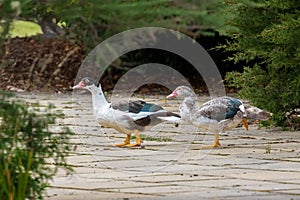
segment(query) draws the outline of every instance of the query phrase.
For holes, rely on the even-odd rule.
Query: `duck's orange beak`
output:
[[[244,117],[242,120],[242,123],[245,129],[248,131],[248,125],[247,118]]]

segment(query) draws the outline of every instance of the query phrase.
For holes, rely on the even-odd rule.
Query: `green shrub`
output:
[[[277,125],[283,126],[286,121],[285,113],[292,110],[300,107],[300,39],[300,5],[298,1],[294,0],[288,0],[284,1],[278,0],[244,0],[240,1],[232,1],[226,5],[229,18],[228,22],[228,27],[235,27],[229,28],[222,32],[233,38],[225,48],[228,51],[236,52],[232,58],[237,63],[241,61],[248,63],[244,68],[244,73],[234,72],[227,74],[227,81],[229,85],[234,86],[240,89],[239,94],[243,97],[252,101],[253,104],[274,113],[273,117],[273,121]]]
[[[0,1],[0,46],[1,44],[3,39],[9,32],[11,23],[13,22],[13,19],[17,17],[21,12],[21,3],[20,1],[6,0],[2,0],[4,1]],[[1,54],[1,50],[0,48],[0,52]],[[22,0],[23,3],[24,0]]]
[[[105,39],[117,33],[134,28],[145,27],[163,27],[170,28],[182,31],[193,36],[204,35],[213,35],[215,26],[223,23],[222,18],[216,16],[217,11],[217,0],[185,0],[181,1],[159,0],[154,1],[140,0],[129,1],[119,0],[75,0],[77,1],[69,0],[64,1],[58,0],[53,0],[42,3],[39,1],[32,1],[26,5],[26,12],[24,9],[24,16],[28,17],[33,15],[35,10],[42,16],[52,16],[58,21],[64,22],[61,24],[66,32],[68,37],[73,38],[87,50],[93,49],[97,45]]]
[[[42,111],[36,108],[30,108],[23,103],[13,100],[6,94],[0,93],[0,136],[1,140],[0,145],[0,199],[15,199],[19,200],[28,199],[42,199],[44,190],[48,182],[57,171],[58,167],[62,167],[70,173],[72,170],[66,163],[65,157],[67,156],[70,149],[68,142],[69,138],[72,133],[66,128],[59,132],[55,132],[51,131],[51,127],[55,122],[56,116],[50,113],[51,106]]]

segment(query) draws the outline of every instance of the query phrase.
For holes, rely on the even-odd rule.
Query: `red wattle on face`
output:
[[[86,87],[85,86],[84,82],[82,81],[80,82],[76,85],[73,87],[73,89],[82,88]]]
[[[174,91],[169,95],[168,94],[167,98],[172,98],[178,96],[177,92],[175,91]]]

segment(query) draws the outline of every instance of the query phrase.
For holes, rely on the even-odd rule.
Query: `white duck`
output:
[[[124,142],[120,144],[116,144],[113,146],[125,146],[129,147],[136,146],[141,146],[142,141],[139,135],[139,131],[143,131],[164,121],[164,120],[175,121],[179,120],[180,116],[174,113],[164,110],[161,106],[147,103],[141,100],[135,101],[125,101],[114,104],[108,103],[104,96],[100,84],[98,88],[95,83],[92,79],[88,78],[83,78],[78,84],[73,87],[73,89],[85,89],[89,90],[92,94],[93,109],[96,120],[98,120],[99,124],[105,127],[113,128],[121,133],[128,134]],[[130,144],[131,132],[134,132],[136,137],[136,141],[134,144]]]
[[[169,95],[166,97],[169,98],[176,97],[183,98],[183,101],[179,108],[181,119],[185,121],[194,126],[208,130],[216,133],[214,143],[213,145],[205,146],[202,148],[212,148],[220,146],[219,137],[219,133],[228,130],[230,130],[238,126],[239,123],[242,122],[246,130],[248,130],[248,124],[246,118],[247,117],[246,113],[245,108],[241,100],[226,96],[220,97],[209,101],[205,103],[201,106],[196,106],[196,95],[192,89],[186,86],[179,86]]]

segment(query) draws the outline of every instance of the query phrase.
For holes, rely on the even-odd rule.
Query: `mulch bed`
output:
[[[64,92],[70,90],[70,86],[72,85],[78,69],[79,69],[83,56],[81,47],[68,40],[58,39],[53,39],[31,38],[27,37],[25,38],[14,38],[5,40],[2,45],[2,51],[0,55],[1,60],[0,65],[0,88],[4,90],[15,88],[26,91],[40,91],[44,92],[47,91]]]
[[[55,38],[44,38],[37,36],[33,37],[17,38],[11,38],[4,41],[0,53],[0,89],[12,91],[45,92],[56,92],[63,93],[71,91],[71,86],[74,85],[74,81],[81,64],[85,57],[85,55],[81,47],[71,40]],[[119,79],[126,71],[119,68],[112,67],[109,71],[108,69],[101,78],[102,87],[104,91],[108,91],[112,90]],[[170,92],[170,90],[155,84],[149,84],[141,87],[137,92],[143,94],[164,94]],[[198,93],[208,93],[205,84],[198,84],[204,81],[200,77],[196,78],[191,78],[187,77]]]

